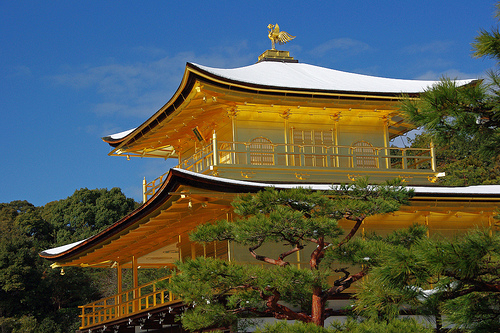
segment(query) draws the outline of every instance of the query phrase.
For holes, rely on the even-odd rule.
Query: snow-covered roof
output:
[[[247,66],[231,69],[215,68],[192,63],[188,63],[187,68],[191,70],[198,70],[206,75],[245,86],[253,86],[259,88],[313,92],[333,93],[358,93],[365,94],[370,93],[375,95],[388,94],[418,94],[438,83],[440,81],[399,79],[387,78],[351,73],[303,63],[294,63],[271,61],[263,61]],[[136,128],[104,137],[104,141],[119,141],[132,133]],[[458,86],[472,83],[473,79],[455,80]]]
[[[111,139],[116,140],[118,140],[125,137],[129,134],[135,130],[135,128],[121,132],[109,135],[108,137]]]
[[[387,93],[420,93],[440,81],[396,79],[379,77],[345,72],[303,63],[293,63],[270,61],[263,61],[255,64],[243,67],[231,69],[222,69],[209,67],[196,64],[192,65],[214,75],[230,80],[252,84],[265,86],[311,90],[358,92]],[[474,80],[456,80],[458,85],[467,84]]]
[[[47,255],[56,255],[64,252],[84,242],[86,239],[79,241],[61,246],[54,248],[48,249],[43,251],[42,254]]]
[[[500,195],[500,185],[476,185],[478,186],[456,187],[424,186],[408,186],[407,188],[414,190],[416,194],[445,194],[450,195],[454,194],[465,195],[484,195],[495,194]],[[301,187],[302,188],[309,188],[313,190],[324,191],[332,189],[332,184],[308,184],[300,183],[278,184],[246,181],[242,180],[236,180],[201,174],[186,170],[176,168],[175,170],[178,172],[214,181],[245,186],[272,187],[279,189],[285,189]]]

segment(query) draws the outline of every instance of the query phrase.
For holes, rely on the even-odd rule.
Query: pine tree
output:
[[[438,149],[438,167],[442,170],[447,172],[447,176],[443,179],[443,185],[461,185],[494,184],[500,183],[500,75],[496,68],[490,71],[487,80],[479,80],[464,86],[459,86],[452,80],[448,78],[443,78],[440,83],[426,90],[418,99],[404,98],[402,102],[402,109],[410,122],[423,129],[425,136],[424,141],[433,141]],[[472,44],[474,52],[473,56],[478,58],[487,57],[500,61],[500,33],[497,25],[489,32],[482,29]],[[500,19],[500,4],[496,4],[496,17]]]
[[[500,330],[500,265],[500,235],[487,230],[473,230],[465,235],[451,239],[447,238],[438,238],[430,239],[419,236],[405,246],[400,243],[385,242],[384,246],[378,246],[379,250],[376,256],[378,263],[372,267],[369,278],[362,285],[361,291],[357,294],[356,309],[362,316],[389,321],[398,317],[401,311],[405,309],[414,313],[435,318],[437,331],[442,329],[442,320],[456,328],[469,332],[496,332]],[[365,242],[365,247],[353,251],[357,256],[366,255],[366,251],[381,240],[372,239]],[[418,235],[413,230],[409,234]]]
[[[233,202],[234,212],[241,217],[231,222],[226,220],[200,226],[191,236],[193,241],[206,242],[227,240],[248,247],[248,251],[257,261],[268,265],[242,265],[210,258],[200,258],[177,264],[180,271],[172,280],[174,290],[191,308],[182,315],[182,322],[185,328],[195,330],[210,327],[230,326],[238,318],[258,315],[271,316],[281,319],[291,319],[323,327],[326,318],[335,312],[325,307],[329,298],[342,292],[368,273],[369,266],[336,269],[344,276],[332,284],[327,281],[334,273],[331,267],[333,258],[328,254],[350,242],[365,219],[373,215],[397,211],[401,204],[406,204],[413,193],[404,188],[400,180],[389,181],[381,185],[368,185],[367,179],[359,179],[354,183],[326,192],[316,192],[306,189],[277,190],[267,189],[256,194],[242,195]],[[302,269],[290,264],[290,256],[299,251],[310,259],[308,269]],[[274,243],[273,249],[286,247],[282,252],[274,256],[263,251],[263,244]],[[352,227],[345,236],[337,223],[341,218],[352,222]],[[359,264],[359,260],[351,263]]]

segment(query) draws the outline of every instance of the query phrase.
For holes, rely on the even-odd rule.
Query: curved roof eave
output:
[[[214,183],[212,179],[204,177],[196,177],[197,174],[174,168],[170,170],[168,175],[163,183],[156,193],[145,203],[135,210],[111,225],[107,228],[99,233],[87,239],[43,251],[38,254],[43,258],[54,261],[63,261],[88,250],[133,225],[140,220],[153,213],[166,202],[181,185],[192,186],[197,188],[229,193],[240,193],[242,188],[246,188],[245,192],[256,192],[260,190],[264,184],[255,184],[248,182],[228,184],[229,183]]]
[[[39,254],[43,258],[54,261],[63,261],[86,251],[131,226],[148,215],[153,213],[166,202],[181,185],[225,193],[254,193],[267,187],[273,187],[281,189],[293,188],[298,186],[310,188],[314,190],[328,190],[332,188],[332,184],[304,184],[300,183],[278,184],[262,183],[228,179],[200,174],[182,169],[171,169],[166,179],[157,192],[144,204],[103,231],[85,240],[43,251]],[[415,189],[415,198],[445,198],[488,199],[500,200],[500,185],[486,185],[482,186],[456,187],[422,186],[409,187]]]
[[[158,117],[163,114],[167,116],[175,110],[177,106],[181,104],[184,100],[183,93],[188,88],[190,89],[194,82],[191,75],[191,71],[189,69],[189,63],[187,63],[181,82],[179,86],[174,94],[167,103],[137,128],[127,131],[102,137],[102,140],[113,147],[118,147],[120,144],[133,138],[139,134],[145,134],[151,129],[155,127],[158,123]],[[156,124],[151,124],[156,121]]]
[[[356,78],[360,78],[369,81],[369,86],[374,86],[378,81],[386,83],[385,87],[392,91],[371,90],[341,89],[342,82],[332,85],[332,79],[322,81],[313,77],[318,83],[313,82],[305,85],[296,83],[301,77],[307,77],[307,72],[298,74],[292,78],[290,87],[283,84],[267,84],[262,80],[254,80],[248,74],[256,64],[234,69],[219,69],[199,65],[187,62],[181,83],[172,98],[161,108],[141,125],[135,129],[107,136],[101,139],[116,148],[144,135],[166,118],[182,104],[192,88],[197,79],[204,79],[216,84],[248,92],[257,91],[280,94],[294,94],[303,95],[307,97],[325,95],[338,95],[379,98],[397,98],[403,94],[416,95],[422,92],[424,86],[429,86],[439,81],[406,80],[383,78],[351,73],[343,72],[306,64],[299,64],[303,66],[309,66],[310,72],[314,74],[324,72],[328,74],[332,72],[351,78],[351,86],[354,87]],[[398,83],[413,84],[409,85],[412,89],[406,88],[400,91],[395,88]],[[477,80],[460,80],[460,84],[471,84]],[[247,69],[244,75],[228,72]],[[274,61],[272,65],[282,64]],[[311,70],[311,68],[319,70]]]

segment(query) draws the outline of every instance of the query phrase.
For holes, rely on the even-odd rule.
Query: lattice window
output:
[[[274,147],[269,139],[261,136],[253,139],[250,144],[249,148],[251,152],[250,155],[250,163],[254,165],[274,165]]]
[[[322,131],[320,130],[303,130],[292,128],[293,151],[296,153],[300,152],[304,154],[304,160],[305,166],[316,166],[320,167],[333,166],[335,165],[334,160],[332,157],[334,141],[333,136],[333,130]],[[294,154],[293,162],[295,166],[301,166],[300,155]],[[328,162],[327,159],[331,159]]]
[[[353,143],[351,147],[352,152],[354,156],[353,157],[353,166],[357,167],[366,168],[378,168],[377,164],[376,151],[370,143],[365,141],[358,141]],[[363,155],[361,156],[355,156],[357,155]]]

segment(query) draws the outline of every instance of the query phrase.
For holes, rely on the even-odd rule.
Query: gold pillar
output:
[[[434,144],[431,140],[430,146],[431,158],[431,166],[433,171],[436,172],[436,162],[435,149]]]
[[[213,165],[216,166],[218,165],[218,151],[217,142],[217,138],[215,130],[214,129],[212,137],[213,151]]]
[[[183,261],[182,258],[183,258],[182,251],[181,242],[182,238],[181,240],[181,236],[179,233],[178,238],[178,242],[179,256],[178,260],[181,262]]]
[[[390,163],[390,159],[388,158],[389,152],[389,151],[387,148],[389,147],[389,120],[386,118],[384,122],[384,146],[386,149],[384,149],[385,155],[385,164],[387,169],[389,169]]]
[[[120,263],[117,263],[117,291],[119,295],[122,291],[122,268]]]
[[[339,150],[338,130],[338,118],[336,118],[336,119],[334,122],[334,129],[333,127],[334,134],[333,132],[334,137],[333,137],[335,149],[335,161],[336,165],[334,165],[338,168],[340,167]]]
[[[430,212],[428,212],[425,216],[425,224],[427,228],[426,236],[429,237],[430,237],[430,233],[429,218]]]
[[[193,241],[193,243],[191,243],[191,258],[194,259],[196,258],[196,245]]]
[[[133,281],[133,287],[136,288],[139,286],[138,281],[138,272],[137,259],[134,255],[132,258],[132,263]]]
[[[289,124],[289,115],[290,109],[289,109],[282,114],[279,115],[284,119],[284,138],[285,148],[286,166],[290,166],[289,157],[289,145],[290,141],[289,137],[290,133]]]
[[[136,288],[139,286],[138,281],[138,275],[137,258],[134,256],[132,256],[132,264],[133,284],[133,289],[134,287],[133,295],[133,299],[137,299],[139,296],[138,290]],[[137,300],[133,301],[133,312],[137,311],[139,306],[139,304]]]
[[[232,164],[236,164],[238,163],[237,158],[237,154],[236,152],[237,146],[234,142],[238,142],[237,129],[237,121],[236,117],[237,113],[235,109],[232,109],[230,115],[232,131],[232,149],[231,162]]]

